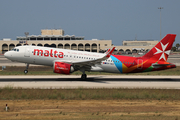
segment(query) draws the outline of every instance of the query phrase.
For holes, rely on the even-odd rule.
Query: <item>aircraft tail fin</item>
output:
[[[147,53],[143,56],[141,57],[143,58],[147,58],[149,59],[153,57],[153,59],[160,61],[167,61],[169,55],[172,47],[173,43],[175,40],[176,35],[174,34],[168,34],[159,42]]]

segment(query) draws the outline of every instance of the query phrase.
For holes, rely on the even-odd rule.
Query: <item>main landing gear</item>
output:
[[[25,74],[29,73],[28,72],[29,64],[27,62],[26,69],[24,71]]]
[[[86,74],[82,74],[81,77],[82,80],[84,80],[88,77],[87,76]]]
[[[86,80],[87,79],[87,75],[85,73],[85,69],[83,67],[80,71],[84,74],[81,75],[81,79],[84,80]]]

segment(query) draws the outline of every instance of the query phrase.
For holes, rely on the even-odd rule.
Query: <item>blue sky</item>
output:
[[[62,28],[66,34],[70,35],[83,36],[87,39],[101,39],[112,40],[114,45],[122,45],[122,40],[133,40],[136,38],[139,40],[147,40],[151,39],[160,40],[160,11],[157,7],[163,7],[161,12],[162,18],[162,37],[169,33],[177,34],[175,43],[180,43],[180,14],[179,16],[180,8],[180,0],[0,0],[0,39],[7,38],[16,39],[16,36],[24,36],[24,32],[28,32],[32,35],[37,35],[41,34],[41,29],[57,29]]]

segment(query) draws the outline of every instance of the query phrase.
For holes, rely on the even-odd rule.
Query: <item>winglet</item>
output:
[[[110,49],[107,49],[109,50],[105,53],[106,55],[107,58],[108,56],[108,59],[114,50],[116,48],[114,47]]]

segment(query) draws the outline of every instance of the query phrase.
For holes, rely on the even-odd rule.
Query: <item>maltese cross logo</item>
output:
[[[159,60],[164,59],[164,61],[167,61],[167,58],[170,53],[170,50],[165,51],[169,43],[168,43],[165,45],[163,45],[160,41],[161,47],[161,49],[155,47],[155,48],[157,51],[158,52],[154,53],[154,55],[157,54],[161,53],[161,58],[160,56]]]

